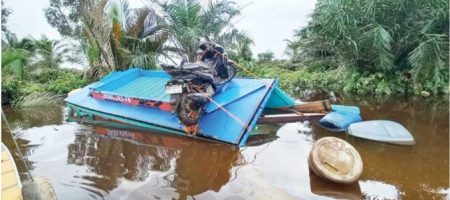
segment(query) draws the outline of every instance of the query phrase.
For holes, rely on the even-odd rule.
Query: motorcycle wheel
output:
[[[216,84],[219,85],[223,84],[229,81],[233,78],[235,77],[236,73],[236,68],[234,64],[230,62],[228,62],[227,66],[228,74],[229,76],[225,79],[223,79],[217,82]]]
[[[182,94],[179,100],[180,102],[178,106],[177,113],[178,119],[185,125],[194,125],[198,123],[202,109],[194,110],[189,109],[189,104],[190,104],[187,94]]]

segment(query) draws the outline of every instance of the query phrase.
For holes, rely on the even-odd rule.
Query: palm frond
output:
[[[12,106],[15,108],[22,108],[29,107],[42,106],[49,105],[54,103],[61,99],[61,96],[59,96],[49,92],[45,93],[33,93],[23,97],[13,102]]]
[[[110,21],[111,20],[104,11],[107,4],[109,0],[101,0],[93,4],[90,10],[88,6],[87,8],[82,10],[83,18],[84,30],[85,36],[96,43],[99,49],[102,56],[102,59],[111,70],[111,72],[114,68],[114,56],[111,48],[110,39],[110,35],[112,28]]]
[[[132,12],[128,12],[130,13],[126,16],[126,31],[128,32],[128,36],[134,37],[138,37],[138,35],[142,30],[144,26],[144,23],[149,13],[149,10],[145,9],[137,9]]]
[[[448,36],[440,34],[428,34],[423,36],[424,40],[425,41],[421,41],[417,47],[409,53],[408,57],[408,61],[412,68],[412,72],[414,80],[423,79],[421,80],[430,78],[436,82],[440,82],[440,71],[447,68],[448,58],[449,53],[448,46]]]
[[[130,55],[131,57],[131,66],[136,67],[138,67],[144,69],[155,69],[156,67],[156,55],[153,53],[135,53]]]
[[[391,69],[394,65],[393,60],[394,62],[394,56],[391,51],[391,44],[393,39],[392,38],[389,33],[385,28],[380,25],[374,25],[370,30],[366,32],[364,40],[372,42],[370,47],[376,50],[376,52],[374,56],[376,61],[376,68],[380,69],[385,71]]]
[[[14,49],[10,50],[7,50],[2,52],[1,57],[1,64],[2,72],[5,73],[9,73],[14,74],[22,78],[23,78],[25,69],[29,58],[30,54],[28,51],[21,49]]]
[[[84,77],[93,81],[98,80],[106,75],[111,72],[111,68],[103,64],[102,63],[101,61],[97,61],[93,63],[92,63],[90,67],[86,69],[84,73]]]

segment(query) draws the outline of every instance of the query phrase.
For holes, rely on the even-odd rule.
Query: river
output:
[[[15,110],[5,106],[3,108],[33,176],[42,176],[48,178],[54,187],[58,199],[203,199],[324,199],[333,198],[358,199],[449,199],[449,109],[448,100],[435,100],[420,98],[367,99],[359,98],[341,98],[343,104],[360,106],[364,120],[379,119],[393,120],[402,123],[413,135],[417,143],[412,146],[401,146],[381,143],[355,138],[344,133],[334,133],[323,130],[314,123],[293,123],[278,125],[260,125],[256,130],[267,134],[250,138],[247,147],[239,148],[230,145],[203,141],[142,130],[133,130],[112,126],[107,127],[66,121],[67,108],[63,103],[46,107]],[[314,141],[326,136],[340,137],[350,143],[360,152],[364,165],[363,174],[358,182],[350,185],[339,185],[322,180],[308,169],[307,157]],[[2,141],[14,152],[13,143],[7,127],[2,122]],[[23,164],[13,152],[23,181],[29,180]]]

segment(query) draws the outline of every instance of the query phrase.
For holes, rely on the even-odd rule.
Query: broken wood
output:
[[[332,110],[331,106],[331,102],[328,100],[320,100],[322,101],[306,102],[292,106],[289,106],[276,108],[277,110],[288,111],[293,111],[305,113],[324,113],[329,112]]]
[[[307,121],[305,120],[312,121],[316,121],[321,119],[325,114],[326,113],[299,113],[301,114],[295,113],[291,113],[289,114],[281,114],[265,115],[261,115],[257,122],[259,124],[283,123],[297,122],[302,121]]]

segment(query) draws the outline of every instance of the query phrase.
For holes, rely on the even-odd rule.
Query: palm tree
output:
[[[33,38],[34,43],[35,53],[35,62],[33,65],[34,67],[45,68],[57,69],[64,61],[66,55],[70,50],[67,45],[61,41],[48,39],[46,36],[42,36],[39,40]]]
[[[367,0],[319,0],[308,26],[299,31],[296,38],[293,42],[299,44],[301,52],[308,56],[317,58],[332,57],[347,66],[356,66],[359,70],[372,72],[379,71],[389,74],[395,70],[408,70],[412,73],[413,81],[431,81],[435,83],[445,80],[448,73],[447,67],[449,51],[448,45],[449,35],[449,24],[448,1],[392,0],[371,1]]]
[[[98,78],[112,71],[126,69],[133,67],[152,69],[156,67],[158,58],[164,57],[170,60],[172,56],[187,54],[192,61],[194,59],[198,43],[197,39],[203,36],[211,36],[219,40],[223,36],[232,31],[230,20],[239,14],[234,2],[224,0],[213,2],[204,7],[196,0],[178,0],[167,2],[163,4],[151,1],[145,2],[145,7],[130,9],[126,0],[119,4],[113,4],[108,8],[109,0],[99,0],[83,7],[90,8],[82,10],[84,27],[83,32],[86,38],[82,43],[89,61],[90,66],[87,72],[88,77]],[[235,43],[242,42],[241,46],[236,45],[235,49],[241,54],[251,58],[251,54],[249,46],[252,42],[248,37],[244,38],[244,33],[239,33],[233,38]]]
[[[135,66],[147,69],[154,69],[156,66],[157,55],[164,53],[162,48],[168,37],[168,32],[166,27],[170,22],[167,15],[158,4],[149,2],[145,7],[133,9],[128,9],[128,3],[125,2],[120,5],[113,5],[110,14],[112,21],[113,30],[112,39],[112,46],[116,65],[120,66],[126,69],[132,66]]]
[[[221,35],[229,31],[232,27],[231,20],[240,14],[240,10],[237,8],[236,3],[228,0],[210,1],[206,7],[202,7],[200,3],[196,0],[176,0],[174,1],[166,2],[163,6],[171,18],[172,24],[169,26],[171,34],[170,40],[176,48],[179,54],[186,54],[190,60],[194,60],[196,50],[197,52],[198,38],[206,36],[210,36],[218,40]]]
[[[18,40],[17,36],[13,33],[9,32],[5,32],[7,33],[4,33],[4,37],[2,39],[2,48],[3,50],[8,49],[21,49],[25,50],[29,52],[34,52],[34,42],[32,39],[28,38],[23,38],[20,40]]]
[[[103,76],[112,71],[127,69],[131,67],[150,68],[155,68],[156,64],[157,56],[163,52],[162,48],[168,36],[167,32],[165,28],[170,22],[167,15],[157,3],[147,2],[145,7],[133,9],[129,9],[128,4],[126,1],[119,5],[113,3],[108,12],[104,12],[108,3],[108,0],[104,0],[92,5],[92,9],[83,11],[84,15],[84,33],[87,39],[83,43],[91,67],[87,71],[88,76],[95,79]]]
[[[234,28],[232,30],[219,36],[217,40],[217,42],[224,45],[224,46],[227,50],[230,58],[237,60],[242,59],[248,61],[252,59],[253,54],[251,50],[251,45],[255,44],[254,43],[252,39],[243,31],[240,31]]]
[[[2,39],[2,63],[1,61],[2,72],[5,74],[10,74],[18,76],[20,78],[24,78],[26,70],[25,68],[28,66],[30,58],[34,50],[34,46],[33,41],[27,38],[22,39],[18,40],[15,34],[8,32],[7,31]]]
[[[2,72],[4,75],[9,74],[15,75],[19,77],[20,78],[24,78],[26,69],[30,56],[30,52],[27,51],[23,49],[9,49],[2,51],[1,58],[1,62]]]

